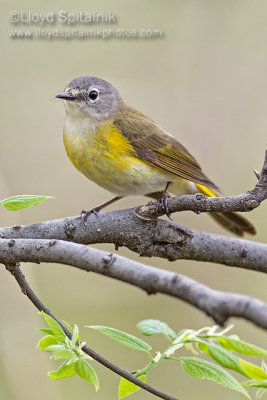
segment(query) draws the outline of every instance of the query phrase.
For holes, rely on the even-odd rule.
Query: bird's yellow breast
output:
[[[115,126],[109,121],[102,122],[95,131],[88,131],[83,128],[83,133],[79,125],[75,126],[75,121],[65,125],[64,132],[64,143],[68,156],[75,167],[87,177],[99,185],[112,192],[119,195],[138,194],[145,194],[159,189],[163,191],[166,181],[166,174],[153,166],[138,158],[134,150],[129,142]]]

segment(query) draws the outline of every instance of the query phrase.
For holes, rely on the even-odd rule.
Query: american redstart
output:
[[[197,161],[174,137],[145,115],[124,103],[119,93],[114,86],[106,81],[96,77],[85,76],[74,79],[66,86],[65,91],[55,97],[65,100],[66,118],[64,129],[64,142],[67,154],[74,166],[88,178],[109,191],[116,194],[115,198],[87,212],[97,212],[106,206],[127,195],[144,195],[159,199],[159,204],[168,215],[167,203],[168,191],[176,195],[200,192],[208,196],[217,196],[221,193],[218,188],[203,172]],[[238,235],[242,236],[246,232],[252,234],[256,233],[254,226],[242,216],[234,212],[220,213],[209,212],[209,215],[226,228]]]

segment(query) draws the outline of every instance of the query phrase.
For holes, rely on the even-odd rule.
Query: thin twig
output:
[[[171,395],[165,393],[150,385],[142,381],[137,378],[132,374],[109,361],[86,345],[82,347],[83,351],[90,356],[99,363],[111,370],[115,373],[128,380],[135,384],[141,388],[160,398],[167,400],[179,400]],[[10,264],[6,265],[6,269],[13,275],[16,280],[22,291],[29,299],[35,306],[38,310],[43,311],[52,317],[62,328],[67,336],[71,339],[72,334],[51,312],[39,299],[29,285],[20,269],[18,264]]]
[[[0,245],[1,249],[0,254],[0,262],[4,264],[14,264],[17,262],[49,262],[65,264],[87,271],[91,271],[100,274],[122,281],[140,288],[144,290],[149,294],[162,293],[182,300],[202,311],[212,318],[218,324],[222,325],[231,317],[239,317],[250,321],[263,328],[267,329],[267,304],[255,298],[246,295],[224,292],[212,289],[186,276],[139,263],[118,255],[114,255],[106,252],[81,245],[64,241],[27,239],[13,239],[10,247],[10,240],[1,240]]]

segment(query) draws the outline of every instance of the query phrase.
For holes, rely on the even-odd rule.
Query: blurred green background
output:
[[[227,194],[238,194],[251,188],[257,183],[252,169],[261,169],[266,145],[267,105],[267,50],[267,1],[235,0],[183,0],[175,1],[145,0],[127,1],[119,0],[77,1],[37,2],[32,0],[27,2],[2,0],[1,24],[2,28],[1,42],[2,50],[0,178],[0,198],[21,194],[42,194],[56,196],[56,200],[51,200],[38,207],[14,213],[0,209],[0,225],[25,224],[78,214],[83,209],[88,209],[110,199],[110,194],[89,181],[72,166],[65,153],[62,140],[62,130],[64,122],[64,106],[55,97],[72,78],[83,75],[95,75],[110,81],[118,88],[126,102],[139,109],[156,121],[184,144],[202,165],[205,172]],[[213,323],[207,317],[188,305],[164,296],[149,296],[137,289],[101,276],[89,275],[62,265],[27,265],[21,266],[33,288],[47,306],[60,318],[79,325],[97,324],[110,325],[137,335],[135,324],[144,318],[157,318],[168,322],[177,332],[182,328],[199,328]],[[101,390],[96,394],[90,385],[77,378],[55,382],[50,382],[45,372],[56,368],[56,363],[34,347],[40,336],[36,331],[43,323],[32,304],[22,294],[11,276],[1,267],[0,272],[0,398],[4,400],[48,399],[53,400],[88,399],[116,399],[119,378],[102,367],[93,363],[101,379]],[[119,21],[110,28],[144,29],[161,29],[165,37],[150,39],[74,39],[70,40],[12,39],[8,36],[7,29],[27,28],[26,24],[15,26],[8,22],[8,13],[12,10],[46,13],[53,11],[83,12],[111,10]],[[217,289],[246,293],[266,301],[266,277],[258,273],[203,263],[181,261],[172,263],[159,259],[141,259],[146,263],[185,274]],[[188,399],[241,399],[241,395],[209,382],[199,381],[185,375],[180,366],[171,363],[154,370],[149,377],[149,382],[183,400]],[[143,355],[112,342],[100,334],[83,329],[82,336],[87,343],[106,357],[128,370],[135,370],[145,365],[146,360]],[[225,233],[205,215],[196,216],[191,213],[182,213],[175,216],[176,222],[207,231]],[[266,347],[266,333],[249,323],[234,320],[236,331],[246,340]],[[267,242],[266,203],[248,215],[258,229],[257,241]],[[131,197],[114,204],[114,209],[145,203],[147,199]],[[163,339],[155,337],[150,340],[157,350],[163,349]],[[139,391],[134,399],[152,399],[150,394]],[[137,255],[120,248],[118,253],[139,260]],[[114,246],[100,245],[103,250],[114,251]],[[47,30],[61,26],[46,25]],[[81,30],[85,25],[75,26]]]

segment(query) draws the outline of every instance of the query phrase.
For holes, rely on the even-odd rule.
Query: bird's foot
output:
[[[88,211],[82,210],[81,212],[81,216],[84,220],[86,223],[87,218],[92,214],[96,215],[104,208],[118,200],[122,198],[121,196],[116,196],[116,197],[96,207],[91,209]]]
[[[156,206],[156,210],[157,214],[159,211],[164,211],[164,212],[170,220],[173,220],[172,216],[171,218],[171,214],[169,211],[167,201],[169,197],[168,193],[168,189],[170,184],[169,181],[166,186],[166,188],[157,202]]]
[[[80,214],[84,221],[85,222],[86,222],[88,217],[92,214],[96,215],[98,214],[100,210],[99,207],[94,207],[96,208],[93,208],[87,211],[86,210],[82,210]]]

